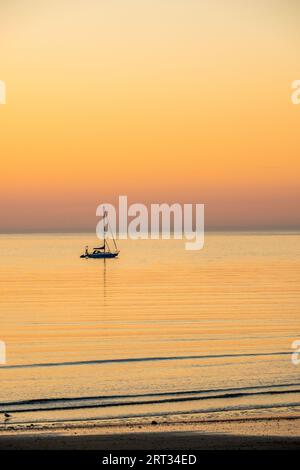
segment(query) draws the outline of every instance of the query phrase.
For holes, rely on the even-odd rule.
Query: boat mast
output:
[[[106,223],[106,217],[107,213],[104,207],[104,253],[106,250],[106,235],[107,227],[105,221]]]

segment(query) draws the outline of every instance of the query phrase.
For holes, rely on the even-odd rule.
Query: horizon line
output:
[[[211,227],[205,230],[205,233],[220,232],[247,232],[251,233],[256,232],[300,232],[300,226],[296,227]],[[97,236],[96,230],[86,229],[57,229],[51,229],[15,230],[8,230],[0,231],[0,235],[13,235],[54,234],[94,234]],[[175,232],[171,232],[171,236],[173,236]],[[160,229],[159,234],[163,233]],[[145,233],[151,233],[150,231]],[[195,231],[192,232],[195,233]]]

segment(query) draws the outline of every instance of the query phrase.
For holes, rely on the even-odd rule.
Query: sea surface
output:
[[[255,416],[300,415],[300,367],[292,364],[292,342],[300,338],[300,233],[206,233],[204,250],[186,251],[182,240],[124,240],[119,243],[121,251],[119,258],[110,260],[86,260],[79,257],[87,243],[94,247],[98,240],[91,234],[0,235],[0,340],[5,341],[7,350],[7,364],[0,367],[0,424],[73,422],[130,418],[189,419],[196,416],[205,419],[245,418]],[[4,412],[12,415],[5,419]]]

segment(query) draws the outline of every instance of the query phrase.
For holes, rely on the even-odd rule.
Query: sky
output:
[[[152,203],[165,202],[205,203],[206,229],[300,229],[300,107],[291,103],[291,83],[300,77],[300,39],[299,26],[300,2],[296,0],[142,0],[0,0],[0,79],[7,83],[7,104],[0,106],[0,199],[0,232],[95,230],[96,224],[96,207],[103,202],[116,203],[119,195],[128,195],[129,202]]]

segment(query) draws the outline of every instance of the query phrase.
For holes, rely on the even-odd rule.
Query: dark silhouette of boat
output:
[[[95,259],[99,259],[116,258],[120,251],[119,251],[112,231],[107,217],[107,213],[105,210],[104,215],[104,232],[103,236],[104,240],[102,246],[93,248],[93,251],[90,252],[88,246],[85,247],[85,252],[79,257],[87,259],[90,258]],[[114,246],[114,250],[111,250],[106,236],[106,234],[109,228]]]

